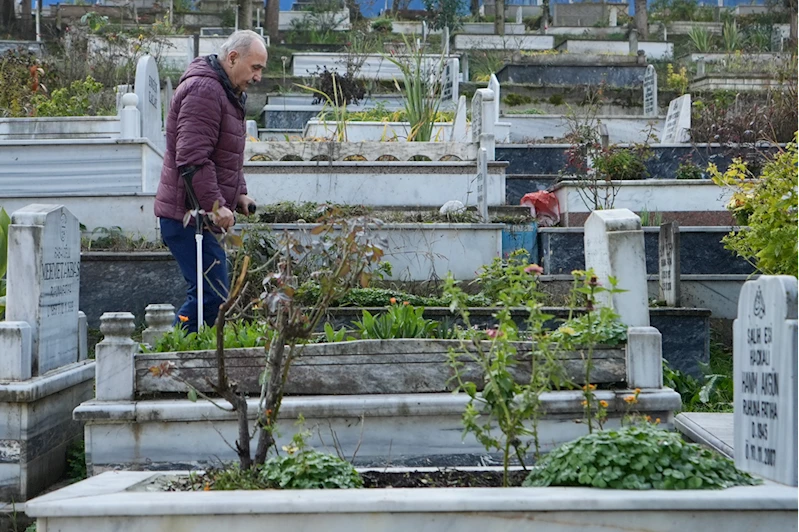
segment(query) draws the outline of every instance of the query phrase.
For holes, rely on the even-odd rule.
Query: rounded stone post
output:
[[[96,399],[108,401],[129,401],[134,399],[134,370],[135,356],[139,350],[139,345],[130,338],[134,330],[134,314],[127,312],[112,312],[102,314],[100,329],[105,338],[96,347]]]
[[[141,137],[141,119],[140,112],[137,107],[139,99],[135,93],[127,93],[122,96],[121,101],[122,108],[120,112],[121,131],[120,138],[125,139],[133,139]]]
[[[151,347],[154,347],[158,339],[164,334],[171,331],[175,316],[175,309],[173,305],[169,304],[151,304],[146,307],[145,312],[145,320],[147,327],[142,334],[142,343],[146,344]]]

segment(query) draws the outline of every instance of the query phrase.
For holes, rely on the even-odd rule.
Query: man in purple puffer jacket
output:
[[[182,77],[175,92],[166,125],[166,152],[155,203],[155,215],[160,218],[161,236],[175,258],[188,285],[187,298],[177,314],[176,323],[182,322],[189,331],[197,331],[197,275],[194,226],[183,227],[183,218],[191,207],[182,174],[193,175],[192,184],[201,208],[208,213],[216,228],[228,231],[235,223],[233,209],[246,214],[253,201],[248,195],[243,173],[243,162],[245,142],[245,107],[247,86],[259,82],[268,57],[263,38],[253,31],[236,31],[220,48],[220,54],[194,59]],[[225,253],[213,234],[205,228],[203,242],[203,269],[205,273],[203,310],[205,324],[213,324],[230,288]]]

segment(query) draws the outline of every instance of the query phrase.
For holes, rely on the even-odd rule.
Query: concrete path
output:
[[[703,413],[689,412],[678,414],[675,419],[675,428],[692,441],[708,446],[728,457],[733,458],[733,448],[734,430],[733,425],[734,413]]]

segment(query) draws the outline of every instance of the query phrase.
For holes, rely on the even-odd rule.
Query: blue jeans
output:
[[[181,324],[190,332],[197,332],[197,275],[195,229],[192,225],[184,227],[182,222],[172,219],[160,218],[161,237],[172,253],[188,286],[186,300],[179,310],[175,319],[175,324]],[[202,258],[204,275],[203,296],[204,324],[213,325],[217,317],[220,305],[224,302],[229,292],[228,270],[225,253],[214,234],[205,229],[203,233],[202,250]],[[181,316],[189,319],[181,320]]]

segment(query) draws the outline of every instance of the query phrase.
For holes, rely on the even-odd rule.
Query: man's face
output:
[[[230,68],[229,78],[234,87],[241,92],[245,92],[250,85],[259,82],[262,76],[262,71],[266,64],[267,60],[267,53],[263,44],[256,41],[252,43],[247,53],[241,54],[235,50],[231,52],[228,57]]]

